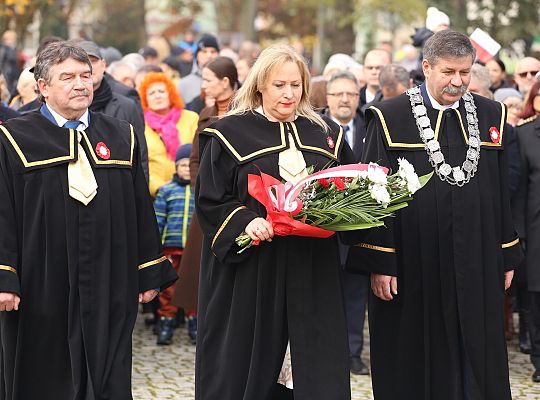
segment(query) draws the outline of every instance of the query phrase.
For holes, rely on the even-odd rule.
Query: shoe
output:
[[[532,376],[532,381],[536,383],[540,383],[540,369],[536,369]]]
[[[524,354],[530,354],[531,352],[531,343],[529,333],[528,331],[521,331],[520,329],[519,336],[519,351]]]
[[[170,345],[172,342],[172,338],[174,331],[174,317],[161,317],[159,321],[159,328],[158,337],[156,343],[159,345]]]
[[[519,351],[524,354],[531,354],[531,343],[529,331],[530,317],[530,310],[521,310],[519,314],[519,333],[518,337],[519,341]]]
[[[179,308],[175,318],[175,329],[181,326],[184,326],[185,324],[185,312],[183,308]]]
[[[187,328],[188,332],[188,335],[193,344],[197,343],[196,342],[197,332],[197,316],[190,316],[188,319],[188,324]]]
[[[524,354],[530,354],[531,352],[531,347],[530,342],[519,343],[519,351]]]
[[[359,358],[354,357],[350,359],[350,372],[355,375],[369,375],[369,370],[368,368],[363,361]]]

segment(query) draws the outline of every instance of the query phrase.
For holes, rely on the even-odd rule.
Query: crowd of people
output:
[[[466,36],[451,30],[447,15],[430,7],[425,23],[400,52],[400,61],[386,43],[367,51],[361,63],[348,54],[332,54],[320,75],[313,74],[303,56],[287,45],[260,46],[248,40],[236,48],[220,43],[219,36],[188,30],[177,44],[144,48],[124,56],[116,49],[84,39],[44,38],[34,58],[21,65],[13,32],[5,32],[0,50],[0,99],[0,225],[7,228],[0,233],[0,311],[20,311],[2,314],[0,399],[24,399],[39,395],[22,381],[37,376],[53,398],[127,398],[131,349],[129,343],[136,311],[126,298],[137,294],[159,346],[173,345],[183,325],[196,349],[196,399],[350,399],[349,374],[372,375],[375,399],[510,400],[506,343],[517,334],[520,351],[531,356],[533,382],[540,382],[540,271],[535,264],[540,223],[540,60],[529,55],[517,61],[513,76],[497,56],[484,63],[475,60],[475,49]],[[331,163],[377,162],[397,171],[399,158],[407,158],[421,174],[436,172],[429,184],[388,227],[323,239],[275,236],[261,205],[248,194],[247,176],[256,169],[293,183],[306,176],[309,165],[318,170]],[[44,365],[32,362],[36,353],[61,360],[67,371],[40,373]],[[238,255],[235,239],[242,231],[263,244]],[[363,359],[365,318],[368,310],[371,340],[371,369]],[[58,337],[51,343],[31,340],[34,331]],[[44,312],[52,291],[59,310]],[[125,269],[112,273],[118,264],[134,265],[138,275]],[[69,142],[53,137],[69,128]],[[39,139],[29,137],[28,128],[44,132]],[[76,185],[90,177],[90,189]],[[93,337],[102,328],[109,337]]]

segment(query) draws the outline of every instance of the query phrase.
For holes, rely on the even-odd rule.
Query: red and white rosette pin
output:
[[[332,137],[328,135],[327,138],[327,144],[330,149],[333,149],[335,147],[335,143]]]
[[[496,144],[500,143],[501,136],[497,128],[495,127],[491,127],[489,130],[491,141]]]
[[[108,160],[110,157],[110,151],[108,147],[102,142],[99,142],[96,146],[96,152],[99,157],[105,160]]]

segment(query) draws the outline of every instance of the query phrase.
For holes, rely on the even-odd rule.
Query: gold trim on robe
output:
[[[3,270],[12,272],[16,274],[17,274],[17,270],[15,268],[5,265],[0,265],[0,270]]]
[[[167,260],[167,256],[163,256],[159,258],[151,261],[146,262],[138,266],[138,270],[142,270],[143,269],[160,263]]]
[[[394,248],[385,247],[379,246],[374,245],[365,243],[360,243],[354,246],[359,247],[377,251],[389,253],[396,253],[396,249]]]
[[[233,210],[227,217],[224,221],[215,235],[212,241],[211,247],[213,247],[218,237],[221,233],[232,217],[239,211],[248,207],[244,206],[240,206]]]
[[[37,166],[45,165],[57,162],[66,161],[70,161],[74,159],[74,150],[75,134],[73,129],[69,129],[69,155],[65,156],[61,156],[48,159],[41,160],[35,161],[28,161],[26,157],[21,149],[9,131],[4,126],[0,125],[0,129],[2,130],[9,141],[13,147],[26,168]]]
[[[503,243],[501,246],[502,249],[509,248],[514,246],[519,243],[519,238],[516,238],[516,239],[512,241],[507,243]]]

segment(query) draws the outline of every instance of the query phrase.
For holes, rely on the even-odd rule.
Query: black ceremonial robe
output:
[[[82,144],[92,165],[98,186],[96,197],[86,207],[68,195],[67,164],[78,157],[75,131],[55,126],[38,111],[10,121],[0,128],[0,292],[14,292],[21,296],[19,311],[0,312],[0,400],[118,400],[131,399],[131,337],[138,309],[138,293],[149,289],[169,286],[175,279],[177,274],[163,255],[155,217],[146,183],[139,161],[136,141],[130,124],[96,113],[91,113],[90,126],[83,134]],[[100,159],[95,150],[100,141],[110,149],[110,159]]]
[[[265,242],[239,254],[235,239],[253,218],[266,216],[265,208],[247,193],[247,176],[260,170],[279,179],[278,154],[289,147],[287,129],[291,131],[297,149],[301,150],[308,166],[313,165],[317,171],[333,162],[347,162],[352,160],[352,152],[344,142],[342,130],[328,119],[335,147],[328,146],[325,134],[320,127],[300,116],[295,122],[282,123],[271,122],[258,113],[248,112],[243,115],[225,117],[200,133],[201,157],[196,197],[197,210],[204,236],[200,279],[196,371],[196,400],[268,400],[278,379],[288,341],[290,339],[295,400],[350,400],[350,391],[347,334],[340,281],[339,263],[336,238],[321,239],[292,236],[274,238],[271,243]]]
[[[468,184],[461,187],[450,185],[434,175],[427,185],[414,195],[414,200],[393,220],[387,220],[388,229],[375,229],[355,248],[365,261],[359,265],[369,272],[397,276],[398,295],[387,303],[371,294],[369,308],[371,359],[375,400],[509,400],[511,396],[509,384],[506,346],[503,324],[504,272],[516,268],[521,258],[520,246],[512,224],[508,191],[506,154],[503,150],[506,139],[504,133],[505,109],[502,104],[474,95],[482,143],[478,171]],[[364,156],[365,161],[377,161],[397,171],[399,156],[411,162],[419,176],[433,171],[413,117],[408,96],[404,94],[393,99],[372,106],[367,113],[369,124]],[[447,162],[452,166],[463,165],[468,144],[467,122],[463,99],[457,110],[437,111],[424,98],[430,120]],[[488,130],[495,126],[502,134],[502,143],[492,143]]]

